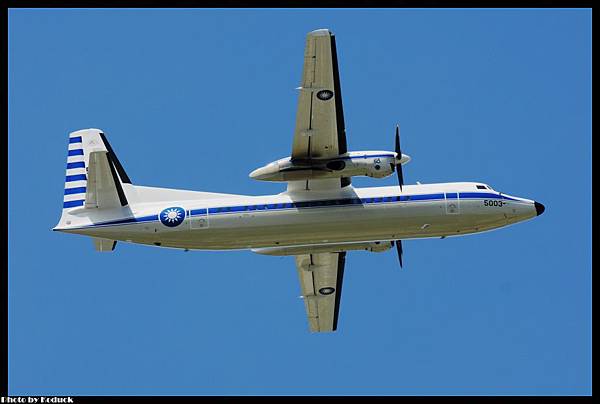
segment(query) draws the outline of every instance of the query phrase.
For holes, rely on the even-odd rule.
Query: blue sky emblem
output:
[[[172,208],[167,208],[160,212],[160,220],[164,225],[169,227],[173,227],[177,226],[182,223],[185,217],[185,210],[180,207],[170,207]]]

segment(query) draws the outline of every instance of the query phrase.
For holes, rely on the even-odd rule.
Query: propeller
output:
[[[397,250],[400,267],[402,268],[403,266],[402,258],[403,254],[402,241],[400,240],[399,240],[392,241],[392,244],[395,244]]]
[[[399,125],[396,126],[395,141],[395,151],[397,155],[398,162],[395,165],[396,171],[398,178],[400,189],[402,192],[402,186],[404,182],[403,176],[402,165],[399,160],[403,157],[402,156],[400,144]]]
[[[395,165],[396,172],[398,177],[399,187],[400,185],[400,191],[402,191],[402,186],[404,182],[402,167],[400,160],[402,158],[402,154],[400,144],[399,124],[397,125],[395,135],[395,151],[397,155],[397,162]],[[402,268],[403,264],[402,259],[403,254],[402,241],[400,240],[396,240],[391,242],[395,245],[397,250],[400,267]]]

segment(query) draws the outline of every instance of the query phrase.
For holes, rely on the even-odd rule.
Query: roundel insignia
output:
[[[323,295],[330,295],[330,294],[334,293],[335,289],[331,287],[325,287],[320,289],[319,288],[319,293]]]
[[[321,100],[325,101],[331,99],[333,96],[333,92],[330,90],[322,90],[318,92],[317,92],[316,96]]]
[[[175,227],[182,223],[185,218],[185,210],[180,207],[171,207],[163,210],[159,215],[161,223],[169,227]]]

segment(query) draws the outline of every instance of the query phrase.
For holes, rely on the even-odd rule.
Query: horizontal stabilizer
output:
[[[108,239],[93,237],[94,244],[95,248],[96,251],[103,252],[109,252],[114,251],[115,247],[116,247],[117,241]]]

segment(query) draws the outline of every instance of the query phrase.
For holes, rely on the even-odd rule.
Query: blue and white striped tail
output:
[[[86,129],[70,133],[69,138],[66,173],[63,206],[63,210],[67,210],[84,207],[87,187],[87,169],[89,165],[89,153],[92,151],[101,150],[105,151],[107,150],[101,137],[102,131],[95,129]]]
[[[59,231],[68,231],[90,223],[89,221],[109,219],[113,216],[122,217],[130,207],[128,197],[135,197],[135,188],[102,131],[98,129],[85,129],[69,133],[65,182],[62,213],[58,223],[52,230]],[[114,251],[115,240],[99,238],[94,242],[98,251]]]

